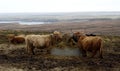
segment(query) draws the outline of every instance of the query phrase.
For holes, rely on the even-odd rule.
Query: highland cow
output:
[[[87,56],[86,52],[91,52],[92,54],[91,58],[92,57],[94,57],[97,53],[99,50],[99,57],[102,58],[103,58],[102,53],[102,38],[98,36],[89,36],[89,37],[85,35],[78,32],[73,34],[73,38],[77,43],[78,46],[82,52],[82,56],[86,57]]]
[[[43,49],[47,49],[49,51],[50,50],[52,45],[54,45],[57,41],[58,39],[56,38],[62,38],[58,35],[54,34],[50,34],[48,35],[27,35],[25,39],[26,43],[26,45],[28,53],[32,52],[33,55],[35,55],[34,50],[34,48]]]
[[[21,35],[15,36],[14,34],[11,34],[7,35],[7,36],[9,43],[10,45],[10,43],[15,44],[20,44],[25,42],[25,38],[24,37],[26,36]]]

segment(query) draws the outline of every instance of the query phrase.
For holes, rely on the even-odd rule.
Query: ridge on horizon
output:
[[[48,16],[50,15],[52,16],[56,15],[54,16],[59,15],[57,16],[61,15],[65,16],[63,15],[120,15],[120,11],[100,11],[94,12],[96,11],[86,12],[88,11],[84,12],[26,12],[12,13],[0,13],[0,16],[4,16],[5,15],[9,16],[13,16],[17,15],[15,16],[20,15],[37,15],[35,16],[39,15],[37,16],[41,15],[45,16],[43,15]]]

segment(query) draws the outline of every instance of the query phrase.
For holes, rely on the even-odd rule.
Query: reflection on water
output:
[[[19,22],[20,24],[25,25],[32,25],[43,24],[49,24],[51,22]]]
[[[79,49],[77,48],[67,48],[67,47],[63,49],[58,48],[54,48],[51,50],[51,54],[54,55],[67,56],[80,56],[81,55]]]
[[[0,21],[0,23],[14,23],[12,24],[16,23],[15,24],[27,25],[31,25],[44,24],[48,24],[52,22],[42,22],[40,21],[36,22],[32,21],[30,22],[26,21],[28,22],[24,21]]]

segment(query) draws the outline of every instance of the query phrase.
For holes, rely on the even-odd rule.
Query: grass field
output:
[[[120,71],[120,36],[105,35],[101,35],[101,36],[103,39],[103,55],[104,59],[100,59],[96,57],[94,58],[84,58],[80,56],[57,56],[49,54],[47,54],[44,52],[40,52],[36,48],[37,54],[33,56],[34,55],[28,55],[28,53],[26,51],[25,44],[14,45],[12,44],[9,48],[8,45],[8,41],[6,37],[6,35],[10,33],[19,34],[32,34],[30,33],[39,34],[46,34],[51,32],[30,32],[18,31],[20,32],[12,31],[1,31],[0,34],[1,39],[0,40],[0,71]],[[64,47],[69,46],[67,45],[65,46],[66,42],[63,43],[65,44],[60,44],[60,46]],[[75,46],[71,46],[69,47],[73,47]]]

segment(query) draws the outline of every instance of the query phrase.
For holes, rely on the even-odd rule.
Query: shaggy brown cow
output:
[[[86,53],[87,51],[92,52],[92,56],[90,57],[94,57],[97,53],[99,50],[99,57],[102,58],[103,58],[102,53],[102,38],[97,36],[89,36],[89,37],[78,32],[73,34],[73,38],[76,42],[77,41],[78,46],[82,52],[82,56],[86,57],[87,56]]]
[[[55,40],[59,40],[54,38],[60,38],[60,37],[53,34],[50,35],[27,35],[25,39],[26,43],[26,45],[28,53],[32,52],[33,55],[35,55],[34,50],[34,48],[45,49],[50,50],[52,45],[57,41]]]
[[[20,36],[15,36],[14,34],[10,34],[6,37],[8,37],[9,43],[18,44],[26,42],[25,41],[25,40],[24,36],[18,35]]]
[[[16,44],[24,43],[25,42],[25,38],[24,37],[16,36],[14,38],[10,40],[11,43]]]

